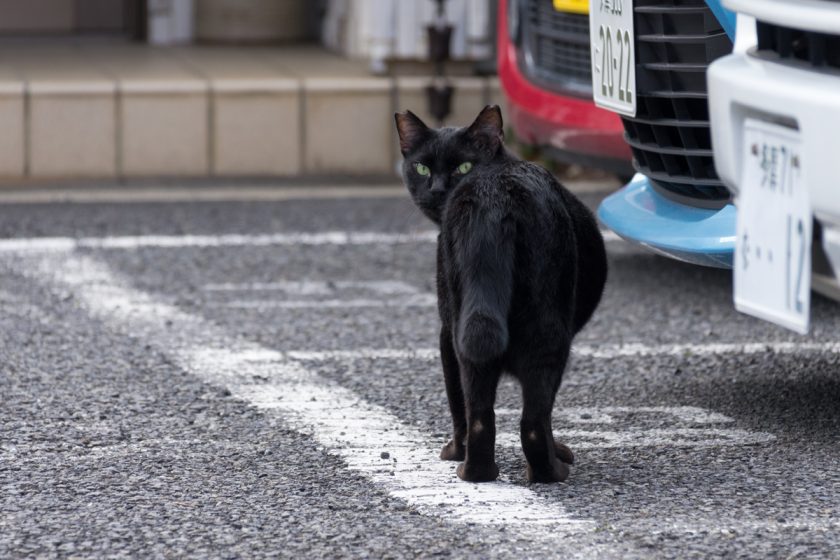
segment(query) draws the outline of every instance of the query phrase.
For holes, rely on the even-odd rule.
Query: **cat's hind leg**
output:
[[[453,425],[453,438],[441,449],[440,458],[444,460],[463,461],[466,453],[465,443],[467,434],[466,412],[459,365],[453,345],[451,330],[443,326],[440,333],[440,349],[447,396]]]
[[[467,435],[465,460],[457,468],[457,475],[463,480],[473,482],[494,481],[498,476],[498,468],[495,462],[495,437],[496,433],[494,408],[497,386],[502,371],[498,363],[475,364],[468,362],[461,362],[461,376],[467,414]]]
[[[556,363],[529,368],[528,372],[521,372],[519,376],[523,392],[523,412],[520,424],[520,434],[523,451],[527,460],[526,476],[529,482],[547,483],[564,481],[570,473],[568,465],[573,463],[574,457],[570,449],[553,438],[551,422],[551,414],[556,393],[565,363],[564,359]]]
[[[564,463],[571,465],[575,464],[574,463],[574,455],[572,451],[568,446],[556,439],[554,441],[555,454],[558,459]]]

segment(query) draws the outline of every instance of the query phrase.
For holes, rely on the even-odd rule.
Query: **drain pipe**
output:
[[[426,89],[429,112],[437,121],[438,126],[442,126],[445,119],[451,112],[452,100],[454,89],[446,75],[446,62],[450,57],[450,48],[453,26],[447,23],[445,15],[445,0],[436,0],[437,6],[435,21],[427,27],[428,47],[428,57],[434,63],[435,72],[432,82]]]

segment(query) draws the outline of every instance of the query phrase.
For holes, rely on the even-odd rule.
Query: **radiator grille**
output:
[[[706,70],[711,62],[732,51],[732,44],[721,25],[703,0],[635,0],[634,7],[637,103],[637,117],[622,117],[625,128],[625,137],[633,153],[635,167],[650,178],[656,188],[697,205],[714,207],[726,205],[730,198],[729,193],[716,174],[712,152],[707,95]]]
[[[788,61],[796,63],[802,63],[817,69],[825,69],[840,70],[840,35],[835,35],[809,31],[804,31],[759,21],[757,25],[758,44],[757,52],[762,55],[769,55],[777,58],[781,61]]]
[[[566,13],[558,11],[553,7],[552,0],[522,0],[523,40],[523,56],[521,62],[524,73],[535,82],[550,90],[584,96],[591,96],[591,71],[589,37],[589,20],[587,15]]]

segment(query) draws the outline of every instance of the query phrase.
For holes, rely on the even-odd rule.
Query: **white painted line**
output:
[[[357,394],[314,373],[282,353],[231,336],[212,323],[160,302],[117,279],[106,265],[86,256],[43,254],[34,269],[36,276],[75,293],[77,300],[93,314],[111,327],[138,337],[162,350],[180,367],[209,383],[228,388],[233,396],[276,414],[295,430],[310,435],[328,451],[342,458],[350,469],[364,476],[391,495],[404,500],[423,514],[455,522],[503,526],[529,539],[556,541],[573,531],[591,531],[595,522],[573,518],[559,502],[546,500],[526,488],[503,481],[480,485],[459,482],[454,475],[454,463],[441,461],[437,457],[441,443],[403,422],[384,408],[367,402]]]
[[[698,407],[690,406],[645,406],[637,407],[615,406],[603,406],[601,407],[563,407],[555,412],[554,416],[557,421],[558,425],[575,424],[615,424],[617,416],[624,416],[653,415],[663,417],[668,420],[688,424],[722,424],[731,423],[735,420],[722,414]],[[495,411],[497,416],[520,416],[521,409],[499,408]]]
[[[0,240],[0,252],[18,252],[67,251],[77,249],[118,249],[129,250],[145,248],[208,248],[221,247],[260,246],[337,245],[399,244],[436,242],[438,233],[434,231],[423,231],[409,234],[401,233],[332,231],[315,233],[297,232],[266,234],[183,235],[179,236],[157,235],[132,236],[88,237],[79,238],[55,237],[9,239]]]
[[[394,280],[366,281],[328,281],[302,280],[298,281],[290,281],[206,284],[201,290],[212,292],[267,291],[280,291],[292,295],[331,295],[340,290],[365,290],[384,295],[415,294],[420,293],[417,288],[405,282]]]
[[[440,360],[439,349],[429,348],[420,348],[418,349],[361,349],[345,351],[296,351],[286,352],[289,358],[302,361],[348,360],[408,359]]]
[[[646,345],[641,343],[593,345],[574,345],[573,355],[602,359],[613,359],[622,357],[641,356],[669,355],[681,357],[723,355],[728,354],[758,354],[767,352],[782,354],[815,353],[825,353],[836,354],[840,353],[840,343],[830,342],[797,343],[792,342],[752,342],[754,343],[710,344],[672,344]],[[333,360],[377,359],[410,359],[439,360],[439,350],[435,348],[401,349],[366,349],[331,351],[301,351],[291,352],[297,359],[314,361]]]
[[[238,300],[227,302],[209,303],[207,307],[223,307],[237,309],[253,309],[257,310],[270,309],[326,309],[387,307],[391,308],[436,307],[438,298],[432,294],[417,294],[400,298],[378,299],[356,299],[306,300]]]
[[[811,342],[807,343],[793,342],[746,342],[742,343],[677,344],[666,344],[650,345],[639,343],[632,343],[617,345],[580,345],[573,348],[574,353],[581,356],[603,359],[611,359],[632,356],[670,355],[679,357],[704,356],[727,354],[749,354],[774,353],[778,354],[817,353],[840,353],[840,342]]]
[[[561,407],[553,413],[556,434],[575,450],[651,447],[698,448],[763,444],[775,440],[773,434],[720,426],[734,423],[734,419],[716,412],[693,406],[644,406],[638,407],[606,406],[602,407]],[[500,444],[516,448],[520,445],[518,433],[502,432],[497,436]],[[568,429],[566,425],[621,424],[621,428],[616,430]],[[497,416],[519,416],[521,411],[514,409],[500,409],[496,411]]]
[[[743,429],[707,428],[647,428],[629,427],[617,431],[565,429],[561,427],[555,429],[555,435],[575,450],[609,449],[646,447],[671,448],[701,448],[765,444],[776,439],[772,434],[761,432],[751,432]],[[520,447],[520,435],[508,432],[497,434],[497,444],[515,448]]]
[[[295,232],[267,234],[176,235],[107,236],[103,237],[84,237],[80,238],[62,237],[10,238],[0,239],[0,252],[22,252],[67,251],[78,249],[111,249],[132,250],[146,248],[164,249],[171,248],[203,248],[248,246],[261,247],[265,246],[330,245],[346,245],[432,243],[437,241],[438,232],[427,230],[410,233],[396,233],[361,231]],[[616,235],[605,232],[605,241],[609,242],[621,240]]]

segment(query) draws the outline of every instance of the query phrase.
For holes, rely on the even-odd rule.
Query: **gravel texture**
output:
[[[593,528],[534,543],[490,527],[462,525],[422,515],[347,469],[308,437],[288,429],[283,420],[231,397],[227,390],[203,383],[137,334],[120,334],[87,314],[71,293],[34,277],[26,254],[1,254],[0,269],[0,557],[319,557],[388,558],[443,557],[832,558],[840,546],[840,356],[826,352],[632,356],[610,359],[575,356],[558,397],[557,411],[570,407],[630,407],[609,425],[555,425],[560,435],[569,430],[569,441],[592,442],[578,432],[601,430],[629,433],[690,427],[669,416],[643,411],[639,407],[694,406],[732,418],[716,428],[773,436],[772,442],[703,446],[658,445],[603,447],[582,444],[569,482],[530,488],[578,517],[594,520]],[[433,291],[433,243],[391,245],[100,250],[87,252],[131,280],[135,287],[217,324],[233,335],[282,351],[434,348],[438,325],[434,307],[242,309],[224,306],[231,300],[281,300],[288,296],[277,292],[218,293],[203,289],[207,284],[310,280],[341,281],[401,280],[423,292]],[[602,306],[577,342],[588,345],[694,343],[838,341],[840,306],[815,295],[812,334],[805,338],[733,311],[730,273],[673,262],[615,241],[610,244],[610,278]],[[0,206],[0,234],[8,237],[310,231],[423,231],[431,229],[405,199],[369,199],[246,203],[106,204]],[[405,422],[444,439],[450,429],[439,364],[420,358],[312,361],[307,367],[383,406]],[[498,466],[513,484],[526,486],[521,451],[500,445]],[[504,382],[498,407],[516,410],[520,404],[516,385]],[[516,431],[516,415],[499,414],[500,433]]]

